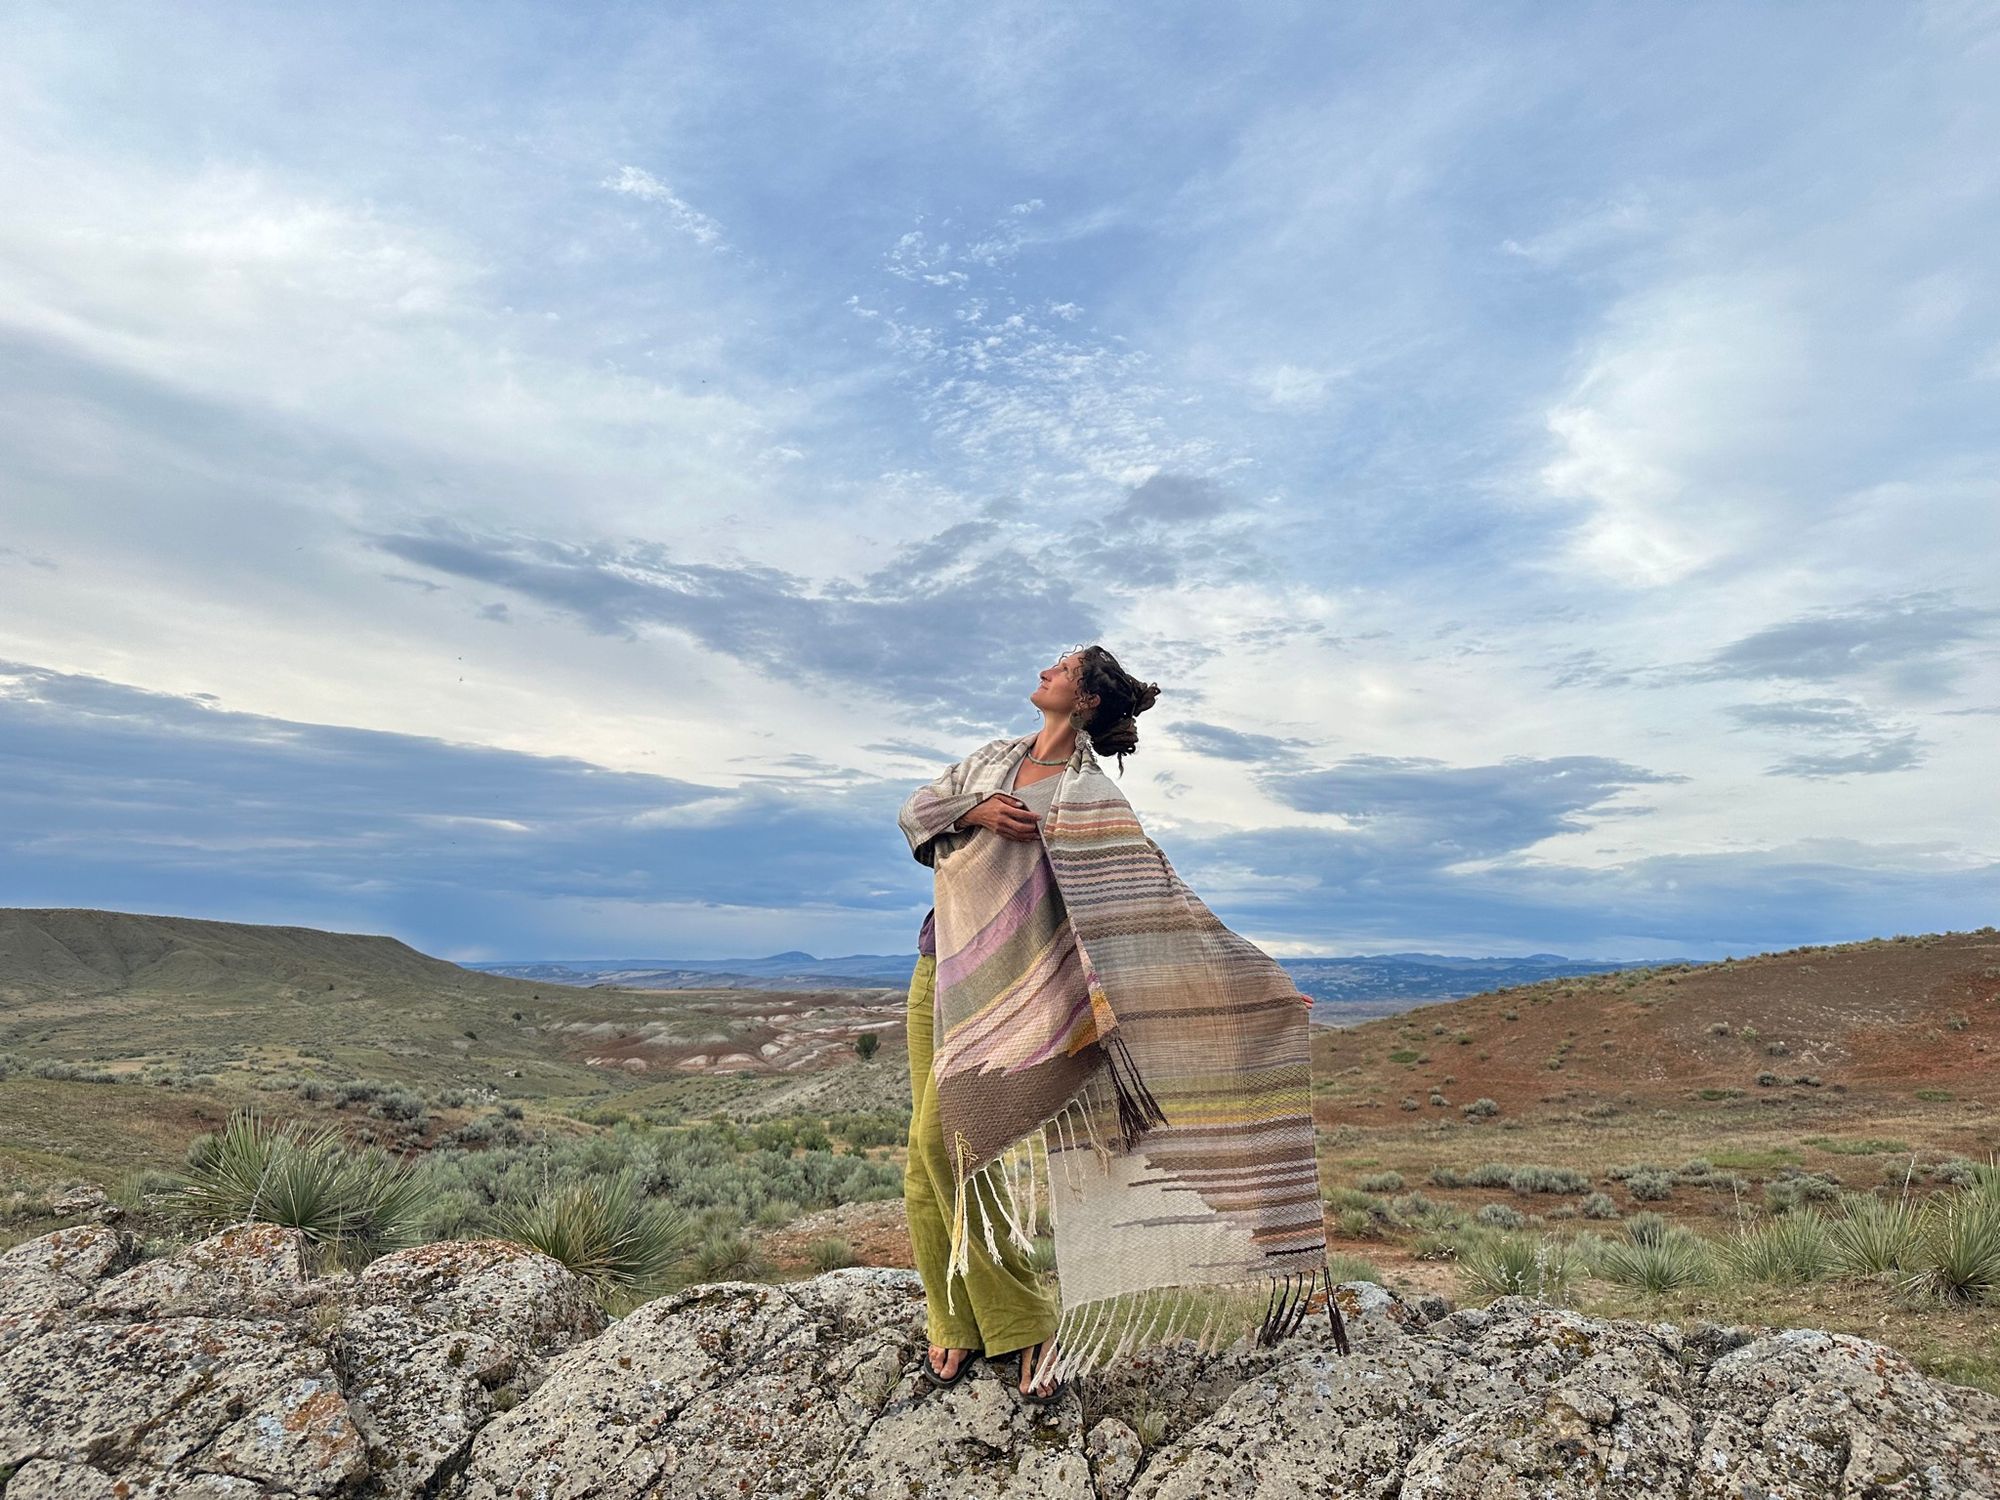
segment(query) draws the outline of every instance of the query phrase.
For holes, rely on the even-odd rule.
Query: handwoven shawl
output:
[[[1320,1287],[1337,1349],[1350,1350],[1332,1287],[1315,1153],[1307,1006],[1277,961],[1225,926],[1177,875],[1081,732],[1039,828],[1049,867],[1074,930],[1089,1006],[1021,1003],[1023,988],[992,967],[1024,961],[996,936],[1008,922],[993,891],[961,890],[952,855],[972,839],[998,835],[951,825],[1007,782],[1037,735],[996,738],[909,795],[898,816],[915,859],[934,870],[937,944],[934,1084],[955,1187],[948,1283],[969,1266],[967,1193],[981,1202],[988,1250],[997,1257],[996,1218],[1018,1247],[1031,1250],[1038,1194],[1047,1193],[1062,1307],[1051,1375],[1072,1376],[1191,1332],[1205,1351],[1242,1332],[1271,1345],[1298,1327]],[[960,907],[993,916],[983,924],[953,920]],[[1007,1046],[972,1045],[1005,1026]]]

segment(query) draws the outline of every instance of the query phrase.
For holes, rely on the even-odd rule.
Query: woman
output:
[[[991,741],[909,796],[898,817],[915,858],[935,871],[935,903],[925,922],[910,988],[909,1026],[913,1105],[906,1196],[914,1253],[928,1294],[926,1374],[940,1385],[956,1382],[974,1356],[1022,1351],[1018,1387],[1032,1400],[1052,1399],[1066,1377],[1197,1328],[1200,1345],[1243,1325],[1268,1344],[1298,1326],[1327,1263],[1311,1121],[1306,999],[1276,962],[1219,922],[1176,875],[1096,756],[1129,754],[1159,687],[1128,675],[1108,650],[1095,644],[1063,655],[1029,697],[1044,716],[1040,731]],[[1053,1297],[1027,1257],[1044,1197],[1055,1239],[1059,1285]],[[1332,1296],[1325,1301],[1337,1348],[1348,1346]]]

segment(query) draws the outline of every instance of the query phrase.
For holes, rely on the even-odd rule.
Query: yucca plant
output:
[[[1596,1258],[1596,1272],[1605,1279],[1658,1295],[1711,1281],[1715,1270],[1706,1244],[1694,1234],[1680,1232],[1657,1238],[1606,1244]]]
[[[748,1235],[736,1230],[719,1230],[705,1237],[693,1254],[696,1277],[705,1282],[728,1280],[759,1280],[768,1272],[768,1264]]]
[[[805,1249],[805,1258],[817,1273],[857,1265],[857,1257],[850,1243],[842,1237],[826,1237],[810,1241]]]
[[[1829,1226],[1833,1268],[1843,1274],[1865,1276],[1912,1267],[1920,1242],[1920,1213],[1908,1199],[1885,1200],[1866,1193],[1849,1196],[1847,1213]]]
[[[1834,1267],[1833,1244],[1825,1217],[1814,1207],[1804,1206],[1720,1242],[1717,1253],[1724,1267],[1734,1279],[1770,1284],[1797,1285],[1820,1280]]]
[[[1491,1296],[1528,1295],[1558,1304],[1567,1300],[1576,1264],[1566,1243],[1546,1237],[1504,1232],[1470,1236],[1462,1243],[1457,1263],[1460,1278],[1469,1290]]]
[[[189,1183],[178,1195],[178,1208],[193,1222],[210,1225],[256,1221],[296,1228],[325,1255],[347,1265],[361,1265],[388,1251],[421,1242],[423,1220],[431,1206],[432,1192],[411,1164],[398,1161],[381,1150],[351,1151],[334,1128],[305,1132],[296,1121],[276,1126],[246,1109],[233,1114],[220,1132],[198,1138],[188,1152]]]
[[[1951,1301],[1979,1301],[2000,1298],[2000,1192],[1980,1182],[1972,1186],[1934,1195],[1921,1210],[1918,1245],[1913,1257],[1917,1270],[1903,1283],[1906,1290],[1925,1292]]]
[[[613,1294],[645,1295],[665,1289],[696,1234],[695,1220],[677,1205],[645,1201],[629,1174],[608,1178],[588,1178],[547,1188],[530,1203],[502,1209],[495,1217],[499,1235],[543,1252],[597,1288],[601,1296]]]

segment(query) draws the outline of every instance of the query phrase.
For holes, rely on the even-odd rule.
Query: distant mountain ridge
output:
[[[1351,1018],[1388,1012],[1419,1001],[1457,998],[1510,985],[1638,967],[1637,960],[1574,959],[1544,952],[1523,957],[1446,955],[1410,951],[1405,953],[1279,959],[1322,1018]],[[711,989],[813,989],[833,986],[905,988],[915,954],[861,954],[822,959],[796,949],[760,958],[705,960],[650,958],[478,962],[465,967],[517,979],[587,988],[605,986],[642,990]]]
[[[856,954],[822,959],[802,950],[731,959],[624,958],[454,963],[424,954],[394,937],[98,910],[0,908],[0,1001],[125,994],[232,995],[245,987],[292,998],[359,988],[381,994],[450,992],[465,999],[516,1000],[523,985],[651,993],[702,990],[802,991],[907,988],[915,954]],[[1508,986],[1636,967],[1635,961],[1575,959],[1546,952],[1520,957],[1401,953],[1280,959],[1320,1021],[1359,1021],[1430,1001],[1459,998]]]

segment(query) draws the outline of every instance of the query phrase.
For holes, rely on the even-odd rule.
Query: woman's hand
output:
[[[1032,841],[1039,838],[1038,818],[1023,802],[1005,793],[992,793],[963,815],[955,826],[961,828],[982,827],[1014,841]]]

